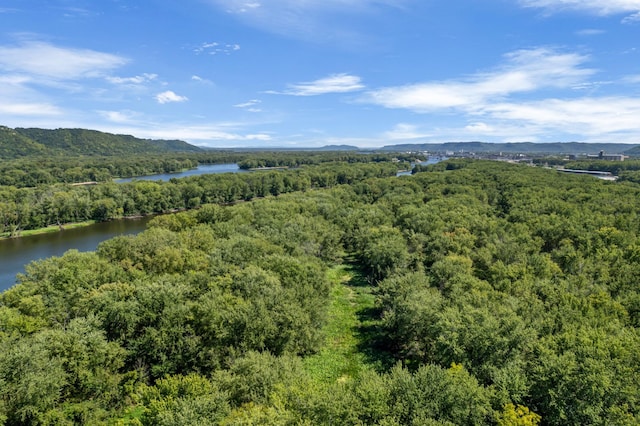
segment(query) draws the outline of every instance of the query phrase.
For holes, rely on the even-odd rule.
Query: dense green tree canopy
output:
[[[154,218],[145,233],[106,240],[94,254],[76,252],[30,264],[15,286],[0,295],[0,424],[236,424],[529,425],[638,424],[640,420],[640,231],[640,186],[632,182],[605,182],[586,176],[562,175],[550,170],[492,162],[457,161],[434,165],[410,176],[395,177],[395,163],[364,164],[340,163],[309,166],[296,170],[200,177],[165,183],[104,184],[88,188],[4,189],[4,226],[12,226],[18,216],[60,222],[82,210],[109,215],[164,211],[178,207],[190,210]],[[357,342],[330,338],[343,320],[332,309],[354,309],[366,295],[371,304],[353,314],[360,325],[344,326]],[[350,357],[335,375],[322,370],[331,368],[344,353]],[[334,277],[349,267],[350,285]],[[39,212],[21,216],[19,209]],[[37,211],[36,200],[48,206]]]

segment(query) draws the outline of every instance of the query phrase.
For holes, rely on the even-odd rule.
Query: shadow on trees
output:
[[[390,345],[390,341],[386,338],[382,324],[381,316],[382,312],[380,308],[375,305],[374,299],[375,286],[371,284],[365,273],[361,266],[355,263],[349,263],[348,270],[352,276],[347,285],[351,287],[361,300],[367,298],[366,302],[360,301],[356,312],[359,326],[356,328],[355,333],[358,339],[357,350],[364,355],[366,362],[374,368],[377,372],[382,373],[389,370],[397,361],[393,356],[393,349]]]

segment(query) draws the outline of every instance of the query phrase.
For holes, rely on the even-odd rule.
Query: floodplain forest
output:
[[[5,233],[41,224],[180,209],[187,210],[154,218],[144,233],[107,240],[91,253],[74,252],[29,264],[17,284],[0,295],[0,424],[15,425],[263,425],[640,425],[640,186],[633,181],[611,182],[521,165],[465,160],[441,162],[409,176],[395,176],[395,163],[326,163],[290,170],[192,178],[173,182],[138,182],[123,185],[2,187],[0,197],[7,211],[18,206],[25,210],[13,216],[3,213]],[[53,203],[44,209],[38,201]]]

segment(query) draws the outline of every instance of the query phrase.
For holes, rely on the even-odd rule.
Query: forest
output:
[[[98,156],[102,155],[115,156],[142,154],[178,152],[202,152],[202,149],[179,140],[154,140],[142,139],[129,135],[118,135],[87,129],[65,129],[11,128],[0,125],[0,159],[13,159],[38,156],[42,157],[53,156]]]
[[[181,210],[155,217],[142,234],[112,238],[90,253],[73,252],[29,264],[16,285],[0,295],[0,425],[189,425],[636,425],[640,423],[640,186],[631,180],[608,182],[585,176],[564,175],[549,169],[487,161],[457,160],[416,168],[411,176],[395,176],[403,162],[319,161],[286,170],[204,176],[161,182],[103,183],[87,186],[52,183],[30,187],[0,186],[1,223],[7,233],[51,223]],[[271,155],[246,161],[247,167],[265,167]]]
[[[50,225],[62,226],[66,224],[88,221],[104,221],[124,217],[134,217],[195,208],[207,203],[230,203],[284,193],[351,183],[371,177],[395,176],[400,169],[409,167],[409,163],[367,161],[354,164],[345,162],[325,163],[297,168],[288,172],[270,170],[240,174],[215,174],[195,176],[182,179],[171,179],[167,182],[138,180],[122,183],[110,181],[76,185],[67,183],[39,184],[34,187],[0,186],[0,236],[17,237],[22,231],[45,228]],[[152,158],[137,163],[137,170],[143,170],[146,164],[164,164]],[[32,171],[46,172],[46,167]],[[19,170],[6,168],[10,173]],[[64,174],[69,175],[69,168]]]

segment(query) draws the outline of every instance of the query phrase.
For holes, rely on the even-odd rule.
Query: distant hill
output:
[[[356,146],[346,145],[342,144],[344,145],[328,145],[321,147],[316,150],[320,151],[357,151],[361,149]]]
[[[390,151],[398,151],[461,152],[490,153],[495,153],[499,152],[506,153],[541,154],[595,154],[601,151],[612,154],[617,153],[624,153],[628,155],[629,150],[636,150],[640,149],[638,145],[614,143],[593,143],[571,142],[541,143],[524,142],[518,143],[497,143],[475,142],[445,142],[447,143],[433,144],[428,143],[422,144],[405,144],[384,146],[381,150]]]
[[[112,156],[176,152],[202,152],[200,148],[179,140],[156,140],[142,139],[127,135],[119,135],[87,129],[61,129],[17,128],[13,129],[0,125],[0,158],[14,158],[27,156],[58,155],[81,155]]]
[[[47,148],[43,145],[38,143],[31,139],[8,127],[0,126],[0,158],[13,158],[34,155],[43,155],[47,153]]]
[[[640,146],[635,146],[635,147],[623,152],[625,155],[637,157],[640,156]]]

